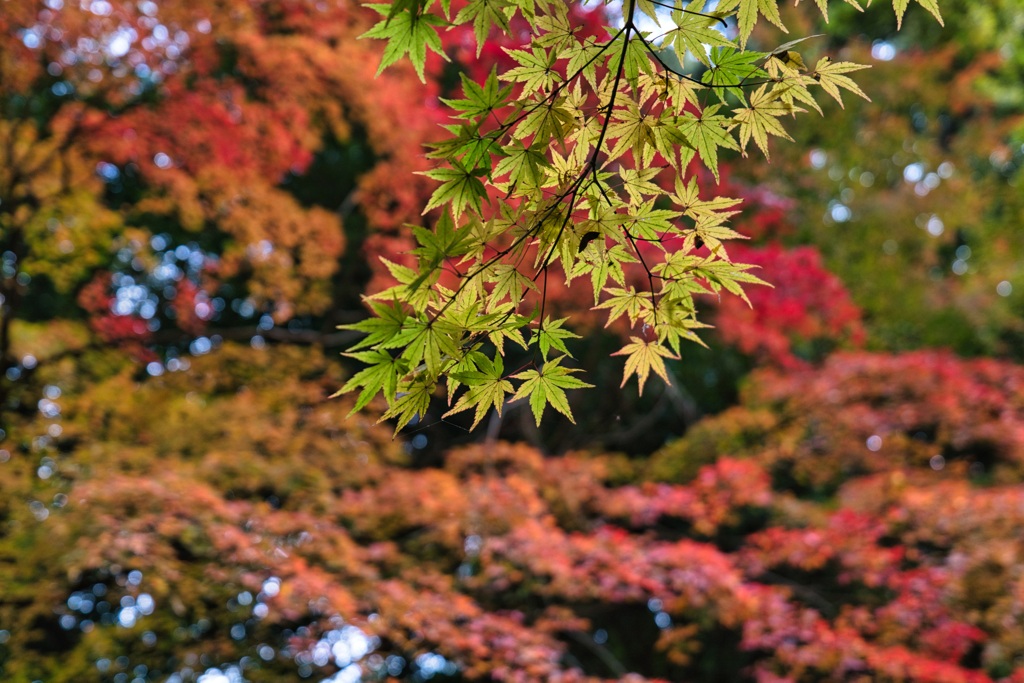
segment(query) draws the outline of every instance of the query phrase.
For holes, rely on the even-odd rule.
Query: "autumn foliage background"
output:
[[[851,101],[792,128],[796,142],[772,146],[772,165],[733,156],[719,186],[706,177],[707,192],[745,199],[734,225],[752,239],[734,254],[776,287],[751,289],[752,309],[736,298],[706,299],[707,343],[669,364],[672,386],[618,389],[622,361],[608,357],[629,329],[602,329],[587,313],[588,298],[552,284],[552,306],[580,314],[582,339],[570,347],[596,389],[572,394],[577,427],[550,418],[540,430],[518,405],[470,434],[465,420],[440,421],[444,401],[395,441],[374,410],[346,419],[352,399],[327,399],[353,371],[338,354],[354,337],[335,328],[365,316],[359,295],[388,285],[377,256],[403,259],[432,188],[422,148],[448,119],[440,99],[458,92],[458,68],[480,76],[505,55],[498,36],[477,56],[469,29],[444,34],[451,65],[432,57],[425,86],[403,65],[374,80],[379,46],[358,39],[376,16],[348,2],[292,0],[140,2],[6,0],[0,6],[0,678],[6,681],[270,681],[315,680],[1024,681],[1024,191],[1024,28],[1017,0],[943,3],[945,30],[911,10],[899,35],[889,9],[834,8],[827,28],[802,7],[786,9],[793,35],[826,34],[806,47],[873,65],[858,81],[874,102]],[[581,31],[602,31],[602,9],[576,8]],[[784,39],[767,31],[754,38],[768,50]]]

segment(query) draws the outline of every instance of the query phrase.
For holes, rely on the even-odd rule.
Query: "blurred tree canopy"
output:
[[[802,127],[793,132],[798,145],[781,145],[772,168],[747,165],[736,168],[746,181],[792,199],[789,230],[782,241],[818,246],[828,267],[842,279],[865,314],[872,348],[895,350],[927,346],[953,348],[963,354],[1022,358],[1024,275],[1020,258],[1024,245],[1018,226],[1024,207],[1021,203],[1021,167],[1024,162],[1024,124],[1021,117],[1020,11],[1017,3],[951,4],[947,26],[940,31],[918,15],[909,15],[904,30],[896,34],[890,17],[875,8],[859,15],[842,9],[824,38],[854,59],[872,62],[872,70],[863,73],[862,84],[879,105],[853,100],[829,127]],[[823,27],[806,24],[803,30],[825,33]],[[872,43],[858,39],[861,32],[876,37]]]
[[[40,9],[36,3],[7,3],[0,28],[7,37],[0,53],[3,173],[0,177],[4,314],[0,347],[5,371],[17,363],[11,352],[13,320],[85,320],[103,340],[185,346],[209,325],[254,328],[260,320],[265,328],[301,317],[324,316],[347,290],[362,288],[366,274],[341,272],[340,259],[348,239],[363,240],[367,214],[382,233],[402,222],[422,142],[435,125],[428,112],[405,120],[402,112],[428,96],[402,69],[382,79],[372,95],[367,89],[375,53],[354,37],[367,28],[364,12],[304,3],[178,3],[166,8],[153,3],[88,3]],[[382,187],[398,174],[410,178],[392,192]],[[353,217],[359,193],[373,198]]]
[[[874,102],[852,101],[788,127],[796,142],[770,143],[771,165],[722,154],[719,179],[694,167],[707,193],[744,200],[730,225],[752,239],[729,253],[776,287],[751,289],[752,309],[736,298],[697,297],[712,330],[664,368],[672,384],[650,382],[644,396],[618,388],[625,360],[608,358],[632,333],[622,320],[605,328],[585,297],[552,281],[547,304],[551,317],[577,316],[567,347],[599,390],[568,397],[578,424],[536,422],[522,400],[469,435],[470,414],[441,419],[448,406],[441,397],[396,440],[378,399],[347,420],[355,398],[327,399],[360,369],[339,355],[357,337],[335,327],[365,318],[361,297],[395,285],[377,257],[415,266],[415,225],[436,187],[421,145],[439,141],[451,120],[442,100],[462,98],[459,68],[484,81],[511,42],[495,32],[478,51],[472,24],[441,33],[447,61],[428,53],[421,83],[413,67],[400,62],[373,80],[381,47],[358,39],[380,16],[347,3],[290,0],[155,2],[7,1],[0,12],[0,581],[0,678],[6,681],[531,681],[1024,681],[1024,548],[1020,544],[1024,415],[1022,319],[1020,28],[1015,3],[943,3],[946,31],[919,7],[909,8],[897,34],[891,9],[832,7],[827,32],[809,2],[781,12],[793,35],[827,34],[798,47],[808,64],[824,54],[873,66],[857,80]],[[584,35],[601,31],[615,19],[575,5],[567,19]],[[748,42],[768,51],[789,39],[760,27]],[[508,370],[529,361],[509,344]]]

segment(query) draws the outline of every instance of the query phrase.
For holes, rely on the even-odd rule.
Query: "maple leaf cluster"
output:
[[[421,80],[425,80],[430,52],[447,59],[442,38],[449,28],[472,25],[478,56],[493,33],[506,36],[511,46],[500,45],[507,56],[478,81],[462,73],[460,98],[441,98],[454,112],[445,137],[428,145],[439,165],[422,173],[439,183],[422,209],[432,220],[413,228],[416,259],[401,263],[381,258],[395,283],[367,298],[374,317],[341,328],[368,334],[349,349],[351,357],[369,366],[344,384],[339,393],[359,390],[358,410],[381,394],[398,431],[423,416],[443,378],[452,415],[475,407],[474,426],[492,409],[500,419],[504,405],[529,396],[538,428],[547,405],[575,421],[563,390],[587,386],[566,365],[573,354],[545,340],[566,321],[547,316],[549,279],[590,280],[595,310],[606,311],[608,326],[623,318],[646,331],[613,354],[626,357],[623,385],[635,374],[641,391],[652,372],[669,382],[665,359],[680,357],[682,340],[700,342],[696,296],[728,293],[750,303],[743,287],[766,283],[728,255],[726,244],[743,236],[727,225],[739,200],[702,194],[696,168],[721,181],[719,154],[731,150],[745,154],[751,142],[767,157],[769,136],[790,139],[781,117],[821,108],[811,91],[818,89],[842,105],[842,90],[867,98],[849,74],[867,67],[822,56],[811,68],[792,50],[802,38],[766,53],[746,49],[759,15],[785,32],[776,2],[732,2],[705,13],[702,5],[630,2],[623,9],[620,26],[594,32],[585,17],[563,5],[466,3],[462,6],[426,1],[371,5],[382,17],[363,37],[385,40],[380,72],[407,56]],[[534,354],[522,369],[504,373],[505,341]],[[673,27],[656,35],[643,22],[659,22],[659,4],[672,10]],[[647,281],[639,287],[630,282],[626,272],[640,268]],[[717,29],[737,21],[736,40]],[[907,7],[896,4],[897,23]],[[936,5],[924,4],[941,22]]]

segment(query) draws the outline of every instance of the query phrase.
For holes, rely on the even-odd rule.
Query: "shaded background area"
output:
[[[454,66],[434,61],[426,86],[401,67],[374,79],[378,46],[357,39],[374,18],[349,4],[324,2],[10,2],[0,15],[0,376],[0,675],[10,681],[555,680],[1024,680],[1024,550],[1018,537],[1024,503],[1024,205],[1021,166],[1024,161],[1024,7],[1018,2],[944,3],[945,30],[915,6],[897,34],[891,8],[834,8],[827,27],[802,6],[783,14],[792,35],[827,34],[800,46],[806,62],[825,54],[873,65],[857,80],[874,101],[846,100],[789,125],[796,142],[772,145],[772,165],[733,157],[714,193],[746,200],[735,227],[752,238],[734,258],[759,265],[774,288],[751,291],[752,310],[736,299],[706,300],[708,349],[695,346],[671,366],[672,386],[619,390],[621,360],[608,358],[626,332],[582,322],[572,351],[597,389],[572,395],[578,426],[548,419],[540,431],[518,405],[474,435],[458,420],[442,423],[443,402],[395,441],[373,411],[346,419],[349,401],[327,399],[352,372],[338,355],[353,338],[335,328],[364,316],[360,295],[386,285],[377,257],[402,258],[431,187],[421,149],[448,119],[438,97],[457,94],[456,66],[483,73],[504,56],[497,36],[476,60],[470,33],[459,28],[444,35]],[[579,8],[574,19],[588,31],[608,23],[599,11]],[[550,301],[564,312],[581,310],[570,292],[552,290]],[[754,37],[766,51],[789,38],[767,31]]]

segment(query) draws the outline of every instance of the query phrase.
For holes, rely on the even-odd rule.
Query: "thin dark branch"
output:
[[[579,195],[579,188],[588,171],[584,170],[582,174],[574,181],[572,191],[568,196],[568,207],[558,232],[552,242],[551,246],[540,267],[533,277],[534,282],[539,277],[542,272],[546,272],[560,241],[566,227],[571,220],[576,201]]]
[[[655,324],[657,324],[657,297],[654,286],[653,274],[651,269],[647,264],[642,254],[639,249],[636,241],[628,230],[624,228],[623,232],[629,240],[648,278]]]
[[[652,4],[688,14],[708,18],[722,24],[723,28],[728,28],[728,24],[724,18],[705,13],[690,10],[655,0],[649,0]]]
[[[543,275],[543,279],[541,297],[541,303],[538,322],[539,328],[543,328],[548,286],[547,287],[548,271],[549,270],[546,266],[542,268]]]
[[[746,81],[746,77],[736,84],[716,84],[706,83],[686,73],[677,70],[667,64],[649,41],[638,31],[637,36],[645,46],[649,53],[665,71],[674,75],[679,78],[698,84],[707,89],[724,88],[750,87],[770,83],[779,82],[779,79],[765,79],[757,81]],[[751,71],[751,75],[755,72]]]
[[[625,62],[631,31],[641,35],[633,26],[633,4],[631,0],[629,20],[626,27],[622,50],[618,67],[607,107],[607,114],[597,141],[590,163],[595,182],[599,183],[598,171],[596,160],[609,128],[622,76],[625,69]]]
[[[599,136],[594,149],[580,175],[574,183],[569,209],[557,236],[553,241],[551,247],[534,279],[535,281],[541,270],[546,272],[566,226],[572,215],[573,206],[578,195],[579,186],[587,174],[593,174],[594,181],[600,190],[600,179],[598,175],[598,158],[613,116],[614,108],[625,67],[625,62],[631,32],[636,32],[633,22],[633,4],[631,0],[629,12],[629,18],[624,29],[623,47],[608,103],[604,108],[606,111]]]

